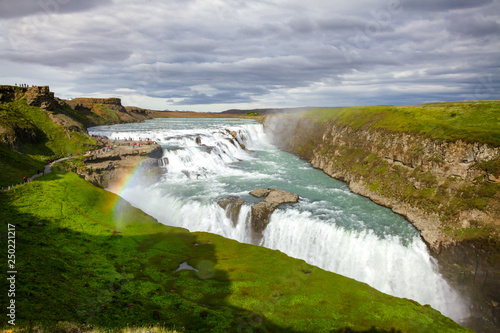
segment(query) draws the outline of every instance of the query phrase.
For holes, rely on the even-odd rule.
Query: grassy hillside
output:
[[[52,173],[24,186],[0,194],[0,224],[5,239],[8,223],[15,225],[16,255],[16,327],[41,324],[53,333],[58,322],[83,323],[101,329],[117,329],[126,327],[155,325],[193,332],[393,332],[458,332],[467,331],[429,307],[381,293],[366,285],[293,259],[280,252],[240,243],[207,233],[190,233],[183,229],[164,226],[111,193],[95,187],[71,173]],[[0,295],[2,309],[7,305],[7,292]],[[177,270],[183,262],[198,270]],[[6,316],[1,316],[0,327],[6,328]],[[2,278],[1,289],[8,290],[7,280]],[[0,255],[5,258],[7,247],[2,246]],[[2,260],[2,272],[9,271]]]
[[[83,126],[77,122],[63,114],[51,111],[46,111],[37,107],[29,106],[24,98],[11,101],[0,103],[0,126],[2,130],[0,134],[0,188],[21,181],[24,176],[31,176],[43,168],[47,161],[73,153],[84,151],[94,147],[97,142],[88,136]]]
[[[91,107],[91,109],[83,108],[76,110],[72,108],[67,105],[63,105],[60,107],[60,111],[66,114],[82,124],[87,127],[110,124],[120,123],[120,120],[116,114],[106,106],[97,104]]]
[[[466,142],[488,143],[494,146],[500,146],[500,101],[468,101],[466,102],[453,102],[433,103],[414,106],[393,106],[353,107],[326,109],[317,109],[311,110],[306,113],[308,117],[321,123],[329,121],[333,121],[356,128],[367,126],[395,131],[424,134],[429,137],[435,139],[456,140],[460,139]]]

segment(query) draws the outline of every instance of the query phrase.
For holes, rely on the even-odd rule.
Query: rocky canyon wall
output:
[[[346,182],[352,191],[383,205],[404,216],[421,232],[421,236],[437,259],[442,272],[454,286],[473,299],[472,313],[474,318],[487,318],[487,325],[500,325],[500,175],[497,166],[500,159],[500,148],[486,144],[432,139],[426,136],[363,126],[357,128],[340,124],[333,121],[321,123],[302,115],[272,115],[264,120],[265,130],[280,148],[297,155],[332,177]]]

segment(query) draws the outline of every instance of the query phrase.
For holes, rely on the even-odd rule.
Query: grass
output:
[[[56,332],[57,325],[88,325],[96,332],[118,332],[128,328],[152,326],[191,332],[400,332],[463,332],[468,331],[431,308],[381,293],[365,284],[325,271],[277,251],[240,243],[207,233],[191,233],[184,229],[165,226],[111,193],[93,186],[71,173],[54,172],[26,185],[0,194],[0,224],[4,238],[8,223],[16,225],[16,327],[25,329],[40,326],[51,332]],[[184,261],[198,270],[175,271]],[[7,303],[7,292],[0,295],[2,309]],[[7,328],[6,317],[1,316],[0,327]],[[7,290],[7,280],[2,278],[1,289]],[[5,258],[7,248],[3,246],[0,255]],[[2,273],[8,271],[3,260]]]
[[[25,176],[30,176],[37,173],[43,169],[46,162],[40,161],[23,154],[9,147],[5,144],[0,142],[0,188],[16,184],[21,182]]]
[[[95,147],[96,141],[85,133],[83,128],[64,127],[53,122],[50,117],[48,112],[36,107],[28,106],[25,99],[21,99],[0,104],[0,124],[5,130],[3,137],[4,142],[0,142],[0,188],[21,182],[24,176],[30,176],[41,170],[47,161],[73,153],[84,151]],[[5,142],[15,140],[15,150]],[[52,112],[56,117],[58,115]]]
[[[93,113],[101,117],[107,121],[107,123],[120,123],[120,120],[121,121],[119,117],[115,112],[105,105],[101,104],[94,104],[92,107],[92,113]]]
[[[130,327],[119,329],[108,329],[96,328],[90,325],[86,325],[84,324],[78,325],[67,322],[59,322],[50,326],[37,326],[16,328],[12,330],[12,332],[21,333],[177,333],[178,331],[158,326]],[[9,330],[5,331],[9,333]]]
[[[415,133],[422,134],[433,139],[453,140],[462,140],[466,142],[474,142],[485,143],[500,147],[500,101],[468,101],[464,102],[455,102],[433,103],[414,106],[387,106],[353,107],[326,109],[316,109],[306,112],[307,117],[321,123],[333,121],[342,125],[347,125],[355,128],[368,127],[384,129],[389,131]]]

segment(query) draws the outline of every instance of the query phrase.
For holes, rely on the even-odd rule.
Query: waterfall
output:
[[[119,194],[164,224],[213,233],[242,242],[252,243],[252,234],[250,223],[251,206],[259,201],[248,193],[258,187],[273,187],[300,194],[300,203],[281,206],[273,213],[259,245],[278,250],[324,269],[364,282],[383,292],[400,297],[410,298],[422,304],[428,304],[458,322],[469,315],[465,304],[440,275],[435,262],[428,252],[418,233],[404,218],[360,196],[351,193],[345,184],[330,178],[292,155],[281,151],[268,142],[262,124],[246,121],[238,122],[158,119],[151,123],[119,125],[92,129],[92,133],[121,138],[150,138],[162,144],[164,154],[161,165],[162,179],[151,187],[133,182]],[[218,201],[229,196],[238,197],[244,201],[236,218],[220,206]]]
[[[413,299],[422,304],[429,304],[451,318],[460,319],[466,311],[459,297],[442,278],[437,272],[436,264],[429,254],[425,245],[418,237],[414,237],[406,246],[402,244],[401,239],[397,236],[388,235],[381,239],[370,231],[352,232],[311,218],[310,214],[292,209],[274,211],[270,223],[264,232],[263,246],[273,249],[277,249],[293,257],[299,258],[319,267],[364,282],[381,291],[395,296]]]

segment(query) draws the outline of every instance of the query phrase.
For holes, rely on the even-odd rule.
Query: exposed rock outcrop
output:
[[[151,118],[150,113],[148,110],[132,107],[124,107],[121,103],[121,99],[117,98],[77,98],[65,101],[66,105],[75,110],[88,115],[94,114],[103,119],[108,123],[125,123],[143,121]],[[90,119],[94,125],[102,124],[102,120],[97,119],[94,117],[90,117]]]
[[[223,208],[226,212],[226,216],[232,221],[234,226],[236,226],[238,222],[239,217],[242,205],[244,204],[244,201],[234,196],[228,196],[230,197],[223,198],[218,201],[218,205]]]
[[[15,99],[16,92],[14,87],[10,86],[6,86],[2,85],[1,87],[0,85],[0,102],[7,102],[12,100]]]
[[[493,147],[486,144],[468,143],[458,140],[454,141],[434,140],[420,135],[387,131],[364,127],[356,129],[351,127],[330,123],[319,125],[305,118],[273,116],[266,118],[266,130],[275,136],[275,143],[284,149],[298,155],[311,163],[313,167],[323,170],[328,175],[347,182],[353,191],[368,197],[380,204],[386,206],[403,215],[420,230],[423,238],[437,254],[443,246],[451,245],[455,241],[451,232],[444,232],[445,229],[455,230],[469,227],[474,223],[498,228],[500,224],[500,199],[486,182],[495,182],[499,176],[497,168],[489,169],[482,167],[483,163],[500,159],[500,147]]]
[[[234,139],[229,139],[234,146],[235,144],[235,146],[239,145],[243,150],[248,151],[248,150],[245,145],[240,141],[238,137],[238,133],[235,131],[231,131],[227,129],[226,128],[226,132],[232,136],[233,138]]]
[[[287,203],[295,203],[299,201],[299,195],[282,190],[269,188],[258,188],[250,192],[250,194],[258,198],[265,197],[264,201],[259,202],[251,206],[251,214],[250,223],[250,227],[252,231],[252,241],[254,244],[258,244],[262,238],[262,234],[266,227],[269,223],[271,215],[278,207],[279,205]],[[242,205],[246,202],[235,196],[230,196],[228,197],[222,198],[217,202],[226,212],[226,216],[232,221],[235,226],[237,225]]]
[[[28,105],[37,107],[41,108],[45,110],[54,110],[59,104],[55,98],[53,92],[50,92],[49,86],[42,86],[38,87],[29,87],[25,95],[26,100]]]
[[[27,105],[41,108],[45,110],[54,110],[59,104],[58,99],[54,97],[54,93],[50,91],[49,86],[18,87],[10,86],[0,86],[0,102],[8,102],[19,99],[26,98]]]
[[[253,233],[254,242],[258,243],[262,236],[262,233],[268,224],[272,213],[277,209],[279,205],[286,203],[297,203],[300,197],[296,194],[277,189],[270,189],[258,188],[250,192],[250,194],[256,197],[265,197],[265,200],[256,204],[251,207],[251,225]]]
[[[162,171],[158,168],[159,160],[163,154],[160,145],[144,145],[140,147],[132,148],[131,146],[123,145],[107,151],[101,149],[99,153],[95,151],[84,156],[84,167],[77,167],[75,171],[82,176],[88,181],[103,188],[108,188],[113,190],[115,186],[119,186],[120,183],[140,166],[141,170],[137,175],[141,177],[140,181],[151,184],[157,181]]]
[[[0,125],[0,142],[4,143],[8,146],[12,148],[18,149],[22,144],[27,143],[31,144],[41,141],[43,137],[43,133],[35,126],[30,123],[19,124],[18,122],[14,124],[5,124],[6,126]]]

